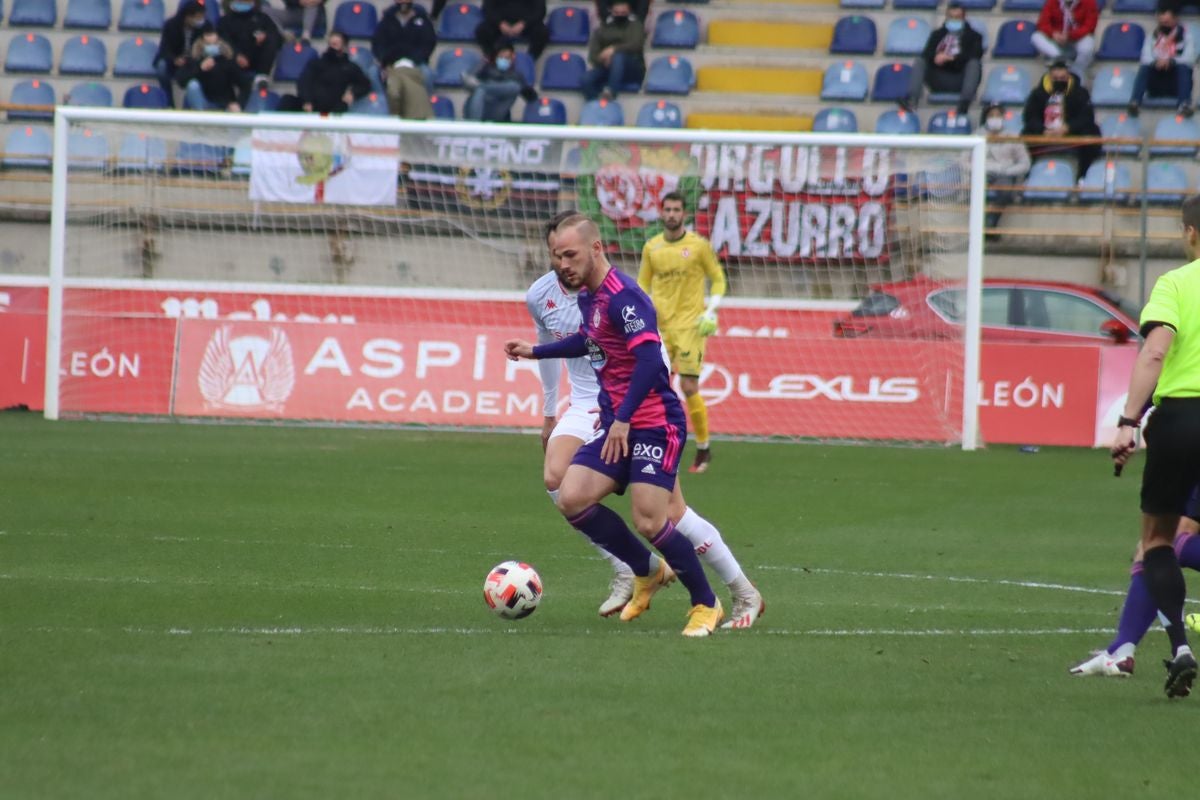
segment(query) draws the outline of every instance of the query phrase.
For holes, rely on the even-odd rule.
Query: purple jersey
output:
[[[661,345],[655,311],[651,301],[633,279],[613,267],[594,294],[584,287],[578,296],[578,304],[582,319],[580,329],[587,340],[588,357],[600,383],[599,401],[602,424],[607,427],[628,393],[637,359],[633,351],[638,345],[649,342]],[[668,425],[685,426],[686,420],[680,402],[671,386],[669,369],[664,358],[654,383],[646,397],[633,413],[630,422],[631,428],[660,428]]]

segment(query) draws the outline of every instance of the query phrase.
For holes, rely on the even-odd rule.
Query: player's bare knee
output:
[[[660,533],[665,525],[666,521],[666,514],[640,514],[635,511],[633,515],[634,527],[640,535],[648,539],[652,539]]]
[[[560,489],[562,482],[562,475],[550,469],[546,469],[543,476],[545,489],[549,492],[556,491]]]
[[[560,489],[557,501],[557,507],[564,517],[569,519],[578,515],[594,504],[594,500],[587,494],[574,487],[567,486]]]

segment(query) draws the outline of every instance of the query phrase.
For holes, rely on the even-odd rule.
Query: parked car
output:
[[[1074,344],[1124,344],[1138,339],[1137,311],[1123,300],[1101,290],[1078,284],[1016,279],[985,279],[982,294],[982,340],[987,341],[1036,342]],[[965,315],[964,286],[920,276],[905,282],[876,285],[854,310],[833,322],[833,336],[847,338],[865,336],[891,338],[931,339],[958,339]]]

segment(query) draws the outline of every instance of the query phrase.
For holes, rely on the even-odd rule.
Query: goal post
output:
[[[330,117],[58,107],[55,117],[45,342],[45,415],[49,418],[102,414],[523,428],[539,425],[542,411],[536,370],[503,361],[501,338],[532,333],[523,290],[547,269],[542,227],[551,214],[574,207],[598,220],[612,264],[636,275],[644,242],[659,231],[657,201],[672,189],[685,195],[691,228],[711,241],[730,279],[719,332],[707,342],[702,383],[716,435],[799,439],[960,443],[965,450],[976,447],[986,145],[983,137],[756,132],[481,124],[349,115]],[[916,320],[871,305],[880,287],[938,295]]]

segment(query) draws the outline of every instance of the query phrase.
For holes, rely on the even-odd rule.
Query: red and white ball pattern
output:
[[[529,615],[537,608],[543,593],[542,581],[536,570],[526,563],[515,561],[506,561],[493,568],[486,578],[483,591],[485,601],[495,614],[506,619],[520,619]]]

